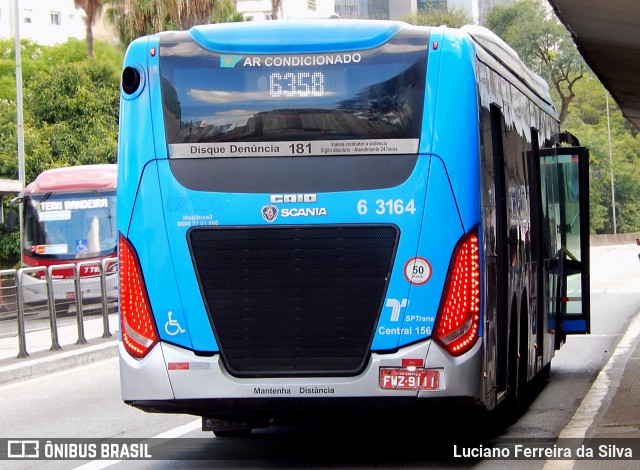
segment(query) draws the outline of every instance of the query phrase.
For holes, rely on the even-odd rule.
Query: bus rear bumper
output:
[[[219,355],[208,357],[197,356],[191,351],[165,343],[160,343],[141,361],[129,356],[120,343],[120,368],[122,397],[124,401],[136,407],[152,412],[183,413],[205,416],[234,416],[245,413],[255,414],[261,410],[269,413],[334,409],[370,410],[378,407],[388,409],[419,406],[423,403],[450,399],[479,403],[482,377],[482,349],[480,341],[469,353],[457,358],[450,357],[434,342],[427,340],[388,354],[372,353],[368,364],[361,374],[349,377],[310,377],[240,378],[232,376],[226,371]],[[403,358],[426,358],[425,368],[437,370],[439,374],[439,386],[437,390],[420,391],[414,390],[382,389],[380,385],[380,368],[400,368]]]

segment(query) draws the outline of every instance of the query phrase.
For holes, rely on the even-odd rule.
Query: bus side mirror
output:
[[[16,221],[18,215],[17,210],[19,210],[19,204],[23,201],[23,197],[21,195],[11,199],[9,202],[9,208],[7,211],[6,216],[3,208],[1,211],[1,216],[0,222],[8,233],[13,233],[19,230],[18,225]]]

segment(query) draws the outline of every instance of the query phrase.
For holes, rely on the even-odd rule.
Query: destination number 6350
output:
[[[374,210],[376,214],[381,215],[387,214],[392,215],[400,215],[405,213],[409,213],[413,215],[416,211],[414,199],[410,199],[406,204],[403,199],[389,199],[385,200],[381,199],[377,199],[373,204],[372,210]],[[369,201],[362,199],[357,202],[357,210],[360,215],[366,215],[369,211]]]

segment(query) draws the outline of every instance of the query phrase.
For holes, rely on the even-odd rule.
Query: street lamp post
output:
[[[20,183],[21,192],[20,197],[24,191],[25,183],[24,141],[23,116],[22,72],[21,71],[21,56],[20,33],[20,13],[18,4],[18,0],[14,0],[14,5],[15,13],[14,17],[15,25],[14,29],[15,43],[15,56],[16,68],[15,72],[16,80],[16,103],[17,125],[17,142],[18,164],[18,175]],[[20,202],[19,209],[20,243],[19,249],[21,265],[22,265],[23,227],[23,217]]]
[[[608,135],[609,149],[610,171],[611,188],[612,200],[612,205],[613,223],[614,235],[617,235],[617,227],[616,216],[615,201],[614,178],[613,168],[612,153],[611,131],[610,124],[610,119],[608,91],[605,90],[606,103],[607,115]]]

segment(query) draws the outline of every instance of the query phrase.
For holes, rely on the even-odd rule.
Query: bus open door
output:
[[[588,149],[581,147],[555,147],[548,149],[540,149],[540,155],[543,211],[547,213],[546,221],[557,225],[557,236],[554,244],[557,254],[553,275],[554,282],[549,285],[555,292],[550,307],[550,316],[555,319],[556,349],[563,343],[568,334],[590,334],[590,277],[589,208]]]

